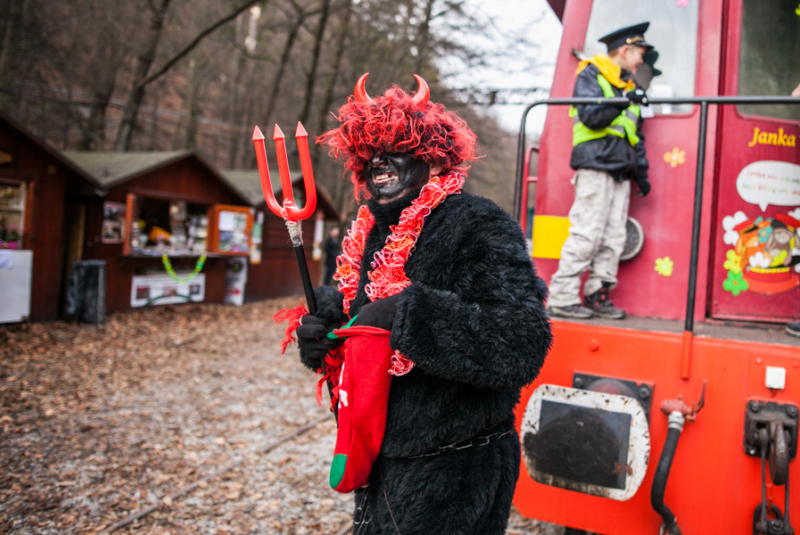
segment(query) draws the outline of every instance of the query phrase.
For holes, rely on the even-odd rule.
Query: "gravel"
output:
[[[152,513],[113,533],[204,534],[340,534],[351,518],[352,496],[335,493],[326,482],[335,439],[335,423],[330,419],[265,454],[260,452],[266,445],[327,413],[315,403],[316,376],[301,366],[293,350],[281,357],[279,345],[284,328],[272,324],[270,317],[281,308],[297,305],[298,298],[269,300],[238,307],[215,305],[166,306],[112,315],[100,326],[65,323],[0,325],[0,532],[14,534],[99,534],[137,510],[160,503]],[[558,535],[563,528],[524,518],[513,509],[508,534]],[[244,462],[173,502],[167,497],[238,459]]]

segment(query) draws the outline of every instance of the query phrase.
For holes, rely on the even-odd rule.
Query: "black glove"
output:
[[[398,302],[402,293],[372,302],[362,306],[357,315],[354,325],[365,325],[372,326],[391,331],[396,314]]]
[[[635,179],[636,183],[640,190],[638,194],[639,197],[643,197],[647,196],[651,189],[650,183],[647,177],[646,176],[642,177],[636,177]]]
[[[339,344],[339,340],[332,340],[327,338],[328,328],[324,323],[322,319],[312,315],[306,315],[301,318],[301,325],[297,327],[296,332],[303,362],[311,368],[316,369],[320,368],[328,352]]]
[[[634,89],[634,90],[627,93],[626,96],[631,104],[634,104],[648,106],[649,102],[646,92],[639,88]]]

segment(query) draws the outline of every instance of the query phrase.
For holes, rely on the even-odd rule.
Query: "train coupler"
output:
[[[761,483],[762,499],[760,504],[756,506],[753,517],[753,535],[794,535],[795,532],[791,525],[789,510],[790,505],[789,464],[796,456],[798,437],[798,422],[800,418],[800,411],[795,405],[755,400],[749,400],[746,409],[744,444],[745,454],[761,458]],[[776,504],[767,502],[767,466],[769,466],[769,475],[773,485],[785,487],[785,504],[783,513]]]

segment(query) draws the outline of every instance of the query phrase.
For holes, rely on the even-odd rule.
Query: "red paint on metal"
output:
[[[538,147],[533,146],[528,148],[525,156],[523,172],[523,180],[524,180],[521,198],[520,223],[524,237],[527,236],[527,217],[529,193],[530,185],[538,182],[538,177],[530,177],[530,166],[533,152],[538,151]]]
[[[285,144],[285,136],[276,123],[273,137],[275,145],[283,196],[282,205],[278,204],[275,194],[272,188],[264,143],[264,137],[259,128],[255,127],[253,137],[262,189],[267,205],[274,214],[287,220],[295,222],[306,219],[312,215],[316,208],[317,201],[316,188],[308,146],[307,133],[299,122],[296,133],[306,196],[305,206],[300,210],[295,203]]]
[[[692,352],[693,333],[690,331],[684,331],[683,336],[683,341],[681,357],[681,366],[680,371],[682,379],[687,380],[689,379],[690,375]]]
[[[628,213],[642,224],[646,238],[641,252],[635,259],[619,264],[619,286],[611,293],[614,304],[626,310],[630,315],[671,319],[684,319],[689,269],[693,204],[700,110],[696,108],[688,114],[661,115],[645,120],[644,131],[650,164],[649,173],[653,189],[646,198],[632,196]],[[572,144],[572,122],[564,105],[549,108],[541,139],[538,170],[530,170],[538,176],[535,214],[540,215],[567,216],[574,198],[574,189],[570,181],[574,173],[569,166]],[[699,22],[697,47],[695,95],[719,95],[719,73],[724,0],[709,0],[698,4]],[[582,50],[591,9],[586,2],[567,2],[564,15],[564,28],[550,96],[554,98],[570,97],[573,93],[578,61],[572,54],[572,49]],[[717,150],[717,106],[709,106],[707,152],[701,237],[711,236],[715,167],[713,155]],[[710,242],[704,237],[699,252],[695,320],[705,318]],[[548,281],[557,268],[558,260],[535,259],[541,277]],[[655,259],[669,257],[675,266],[672,276],[664,277],[654,271]],[[676,147],[686,152],[685,163],[673,168],[663,157]]]
[[[719,131],[720,141],[717,155],[718,175],[715,188],[716,210],[712,238],[711,287],[709,291],[709,309],[713,317],[724,319],[785,322],[800,318],[800,288],[797,284],[797,274],[792,266],[788,272],[759,275],[745,270],[741,276],[750,283],[748,290],[735,295],[722,287],[729,271],[724,267],[728,252],[735,247],[723,241],[724,236],[723,219],[740,211],[750,218],[774,218],[779,214],[785,214],[797,207],[769,205],[763,211],[759,205],[746,202],[737,191],[737,178],[746,165],[759,161],[776,161],[800,164],[800,149],[791,146],[754,143],[755,129],[768,134],[782,132],[785,136],[794,135],[796,140],[800,139],[800,122],[756,116],[743,115],[735,106],[726,106],[721,112]],[[723,94],[736,95],[739,89],[739,64],[741,55],[742,15],[742,0],[730,0],[728,4],[727,41],[724,60]]]
[[[750,535],[753,509],[760,500],[760,461],[744,454],[742,443],[746,402],[750,399],[767,399],[781,403],[796,403],[800,396],[800,353],[796,347],[699,337],[694,338],[693,374],[686,382],[675,373],[682,349],[682,333],[648,332],[559,321],[554,321],[554,346],[537,381],[525,389],[516,413],[518,430],[527,403],[534,389],[541,384],[571,385],[574,371],[629,380],[653,383],[652,406],[657,408],[664,401],[682,395],[685,399],[696,400],[704,379],[708,379],[705,406],[697,421],[684,429],[671,470],[665,501],[677,516],[680,528],[685,535],[720,533],[735,535]],[[650,507],[650,491],[654,473],[667,433],[667,417],[655,410],[650,414],[651,450],[647,474],[638,492],[629,501],[621,502],[539,484],[529,476],[523,462],[514,502],[524,516],[609,535],[638,535],[658,532],[662,520]],[[773,393],[764,384],[764,367],[755,365],[755,354],[761,355],[768,366],[785,367],[787,388]],[[800,481],[800,463],[790,462],[791,481]],[[605,349],[603,360],[588,348],[594,339]],[[771,492],[776,503],[783,504],[783,487],[774,487]],[[800,514],[795,500],[792,517]]]

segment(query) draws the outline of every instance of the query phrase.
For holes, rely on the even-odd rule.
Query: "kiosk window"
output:
[[[653,79],[647,92],[651,98],[694,97],[698,16],[698,2],[694,0],[690,2],[677,2],[673,0],[593,0],[583,53],[589,58],[598,53],[606,53],[605,45],[598,42],[599,38],[617,29],[650,20],[650,25],[645,35],[647,41],[655,46],[660,55],[655,66],[662,71],[661,75]],[[653,106],[655,114],[686,113],[691,112],[691,105],[680,106]]]
[[[738,95],[770,95],[789,96],[794,88],[800,83],[800,17],[797,13],[798,7],[798,0],[772,0],[766,3],[762,0],[743,0],[742,26],[739,65]],[[800,105],[741,105],[738,110],[744,114],[800,121]]]
[[[182,201],[172,201],[149,198],[138,198],[132,219],[131,250],[134,255],[150,255],[191,256],[207,253],[207,230],[208,222],[206,206]]]
[[[0,249],[22,249],[25,197],[25,185],[21,183],[0,183]]]

